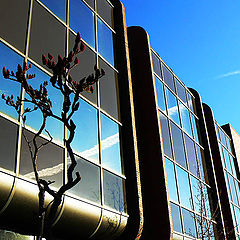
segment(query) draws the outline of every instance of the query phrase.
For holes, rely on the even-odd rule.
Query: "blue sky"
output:
[[[136,0],[122,0],[126,10],[127,26],[142,26],[149,34],[152,48],[157,52],[166,63],[187,86],[195,89],[200,93],[202,100],[212,108],[216,120],[221,125],[229,122],[240,135],[240,49],[240,0]]]

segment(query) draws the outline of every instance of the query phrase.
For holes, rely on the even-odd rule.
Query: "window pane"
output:
[[[229,158],[232,168],[232,172],[233,176],[237,177],[235,166],[233,157],[229,154],[228,153]]]
[[[233,177],[229,174],[228,175],[229,181],[232,194],[233,202],[238,205],[238,203],[236,191]]]
[[[176,82],[177,91],[178,95],[183,102],[187,104],[187,100],[185,87],[176,79],[175,83]]]
[[[198,159],[199,167],[202,181],[203,180],[205,180],[205,182],[208,182],[208,178],[207,175],[205,162],[204,153],[203,149],[202,149],[196,144],[195,143],[197,155]]]
[[[161,128],[162,136],[163,145],[164,149],[164,153],[171,158],[172,158],[172,150],[170,138],[169,131],[169,126],[167,118],[160,112],[159,111],[160,119]]]
[[[161,78],[162,78],[160,65],[160,61],[158,57],[152,52],[152,56],[153,66],[154,72]]]
[[[186,172],[181,168],[177,166],[177,170],[178,184],[179,189],[180,199],[181,204],[190,209],[192,209],[192,199],[190,191],[189,182],[188,173]]]
[[[63,159],[64,153],[64,149],[52,143],[48,143],[39,151],[37,163],[39,172],[39,177],[48,181],[55,181],[51,186],[57,187],[61,187],[63,180],[64,168]],[[26,141],[24,137],[22,137],[21,149],[20,164],[20,174],[26,177],[35,180],[32,164],[30,152]],[[34,135],[34,134],[27,130],[23,130],[25,135],[30,142]],[[42,138],[38,138],[37,142],[38,146],[48,141]],[[31,146],[33,149],[33,145],[31,142]]]
[[[192,124],[193,128],[194,138],[196,141],[197,142],[199,143],[199,139],[201,139],[199,125],[199,123],[198,118],[197,120],[193,114],[189,114],[191,115]],[[201,144],[201,141],[200,142]]]
[[[72,143],[72,147],[74,150],[76,152],[81,156],[87,159],[89,159],[93,161],[99,162],[99,156],[98,133],[98,129],[97,110],[89,104],[83,100],[81,98],[79,102],[80,103],[79,110],[74,114],[72,119],[76,125],[75,137]]]
[[[117,173],[122,173],[123,169],[122,168],[120,150],[119,128],[118,124],[114,122],[103,114],[101,114],[101,139],[102,159],[102,164],[107,167],[112,169],[113,170],[119,172]]]
[[[104,204],[120,212],[126,212],[125,190],[124,181],[124,180],[106,171],[103,172],[104,184]]]
[[[196,113],[194,106],[194,99],[191,94],[187,91],[188,105],[191,110],[195,113]]]
[[[224,173],[225,175],[225,179],[227,187],[227,189],[230,202],[232,199],[231,198],[230,187],[228,177],[228,175],[225,169]]]
[[[191,136],[192,136],[192,131],[190,118],[189,111],[181,102],[179,102],[180,116],[181,114],[182,125],[185,131]]]
[[[186,135],[184,135],[185,139],[186,149],[188,161],[189,169],[195,176],[199,176],[199,174],[197,162],[196,153],[194,145],[194,142]]]
[[[51,11],[64,21],[66,21],[66,0],[50,0],[52,1],[46,0],[41,0],[41,2],[45,4]]]
[[[0,53],[1,57],[0,66],[1,71],[0,76],[0,98],[4,92],[6,97],[12,95],[13,93],[14,99],[15,102],[18,95],[20,98],[20,93],[21,89],[20,88],[20,84],[19,84],[14,81],[7,79],[3,78],[2,71],[3,67],[4,67],[10,71],[14,71],[14,73],[17,69],[17,65],[20,64],[22,65],[23,61],[23,58],[21,57],[9,48],[2,43],[0,41]],[[18,119],[18,115],[15,109],[14,108],[7,105],[4,100],[0,99],[0,111],[16,119]]]
[[[238,227],[240,230],[240,209],[239,208],[235,206],[234,210],[235,208],[236,222]]]
[[[113,20],[113,7],[107,2],[109,1],[103,0],[97,0],[97,9],[98,13],[112,28],[114,27],[113,24],[114,23]]]
[[[163,75],[164,81],[168,86],[171,90],[175,92],[175,89],[173,76],[172,74],[165,65],[161,65],[163,66]]]
[[[177,101],[176,97],[166,88],[165,87],[166,93],[167,102],[168,110],[168,114],[171,119],[176,123],[179,125],[180,125],[179,114],[178,110]]]
[[[221,141],[224,146],[227,147],[225,135],[221,129],[219,129],[220,133]]]
[[[69,190],[68,191],[68,192],[80,197],[99,203],[101,202],[100,191],[100,176],[99,167],[96,166],[75,155],[77,163],[77,165],[74,171],[74,175],[75,177],[75,172],[79,172],[81,177],[81,181],[75,186]]]
[[[175,174],[174,165],[171,161],[166,158],[165,157],[166,169],[167,173],[168,187],[169,194],[170,200],[172,200],[176,202],[178,202],[178,198],[176,184]]]
[[[224,156],[226,165],[227,166],[227,170],[231,173],[232,173],[232,170],[230,161],[228,151],[223,147]]]
[[[97,20],[98,36],[98,51],[108,62],[114,66],[114,61],[113,42],[113,34],[111,30],[98,18]]]
[[[201,208],[201,205],[202,201],[204,198],[203,188],[201,182],[194,177],[192,175],[191,177],[192,190],[192,194],[194,205],[194,207],[195,211],[196,211],[201,214],[203,212],[200,210],[204,208]]]
[[[166,107],[164,93],[163,85],[161,81],[156,77],[155,78],[156,90],[157,94],[158,106],[163,112],[166,112]]]
[[[61,116],[63,97],[59,90],[58,90],[53,87],[52,86],[50,82],[48,83],[50,84],[46,87],[48,92],[48,95],[51,101],[53,106],[51,110],[52,110],[53,114],[60,116]],[[63,141],[63,132],[64,134],[63,124],[59,121],[51,117],[48,117],[47,120],[46,128],[45,129],[49,131],[50,135],[57,141],[62,143]],[[41,84],[45,81],[49,81],[50,76],[46,74],[32,64],[32,68],[28,70],[28,74],[36,74],[36,78],[30,79],[29,78],[28,82],[30,86],[31,84],[34,89],[39,89],[40,85]],[[38,108],[38,110],[33,112],[26,114],[26,124],[37,131],[39,130],[42,124],[43,117],[41,112]],[[25,110],[27,108],[33,109],[34,105],[29,103],[25,103],[24,106]],[[26,92],[25,94],[25,98],[30,99],[30,98]],[[48,136],[48,135],[44,130],[43,133],[44,135]]]
[[[92,11],[80,0],[70,0],[70,14],[69,18],[70,26],[75,32],[80,32],[81,36],[88,44],[94,48],[95,48],[95,39],[94,20],[94,15]]]
[[[173,230],[177,232],[182,232],[182,227],[180,213],[179,206],[175,205],[176,204],[171,203],[171,210],[173,225]]]
[[[185,209],[182,209],[183,218],[184,224],[184,230],[185,234],[188,234],[189,236],[196,237],[196,229],[193,213],[190,212]]]
[[[15,170],[15,162],[16,152],[17,142],[18,130],[18,126],[15,124],[1,117],[0,118],[0,157],[1,155],[0,162],[0,167],[8,170],[13,171]]]
[[[217,136],[218,140],[221,141],[219,133],[219,129],[217,124],[215,124],[216,128]]]
[[[175,161],[176,161],[184,167],[187,168],[185,153],[184,148],[183,141],[182,132],[176,125],[171,122],[172,138],[174,151]]]
[[[223,148],[221,144],[219,142],[219,149],[221,157],[221,160],[224,168],[225,167],[226,169],[226,166],[223,154]]]

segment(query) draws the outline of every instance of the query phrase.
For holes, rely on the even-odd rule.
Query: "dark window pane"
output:
[[[119,128],[118,124],[114,122],[103,114],[101,114],[101,140],[102,160],[102,164],[107,167],[119,173],[122,173],[123,169],[122,168],[120,150],[119,129]]]
[[[164,91],[162,82],[156,77],[155,78],[156,90],[157,94],[158,106],[163,112],[166,112],[166,106],[164,94]]]
[[[97,21],[98,35],[98,51],[108,62],[114,66],[114,60],[113,41],[113,37],[114,37],[112,32],[98,17]]]
[[[219,129],[217,124],[215,124],[216,128],[217,136],[218,140],[221,141],[219,133]]]
[[[234,209],[235,209],[236,221],[236,227],[237,225],[239,230],[240,228],[240,209],[239,208],[235,206]]]
[[[237,196],[240,202],[240,188],[239,183],[235,178],[234,181],[235,183]]]
[[[229,174],[228,175],[229,180],[232,196],[233,202],[238,205],[237,195],[236,192],[235,185],[233,177]]]
[[[66,21],[66,0],[50,0],[52,1],[46,0],[41,0],[41,2],[45,5],[55,14],[64,21]]]
[[[232,172],[233,176],[237,177],[235,166],[233,157],[229,154],[227,155],[229,155],[229,159],[232,167]]]
[[[161,126],[162,138],[164,150],[164,153],[171,158],[172,158],[172,150],[169,131],[169,126],[167,118],[160,112],[159,111]]]
[[[99,82],[100,88],[100,104],[101,108],[114,118],[118,120],[120,120],[119,107],[118,84],[118,79],[117,74],[110,66],[106,64],[103,60],[99,59],[99,64],[100,68],[103,68],[106,74],[105,76],[101,78]]]
[[[187,104],[186,90],[184,86],[176,79],[175,81],[176,83],[177,92],[179,97],[183,102]]]
[[[201,206],[202,201],[200,200],[203,200],[204,202],[204,196],[203,187],[200,181],[195,178],[196,177],[191,176],[192,191],[192,195],[194,206],[195,211],[196,211],[201,214],[201,212],[202,214],[204,209]]]
[[[175,96],[166,88],[165,87],[166,93],[167,102],[168,110],[168,114],[171,119],[176,123],[179,125],[180,125],[179,114],[177,103],[177,100]]]
[[[100,16],[113,28],[114,27],[113,24],[114,26],[113,17],[113,7],[107,2],[109,1],[103,0],[97,0],[97,11]]]
[[[80,0],[70,0],[70,18],[69,23],[70,21],[70,27],[76,32],[80,32],[81,35],[84,40],[90,45],[94,48],[95,48],[95,39],[94,20],[94,15],[92,11]]]
[[[15,72],[17,69],[17,65],[20,64],[22,65],[23,61],[23,58],[21,57],[9,48],[4,45],[4,44],[0,42],[0,53],[1,57],[0,66],[1,71],[0,76],[0,98],[4,92],[6,97],[12,95],[13,93],[14,99],[15,102],[18,95],[20,98],[20,93],[21,89],[20,88],[20,84],[19,84],[14,81],[7,79],[3,78],[2,71],[3,67],[6,67],[7,70],[8,68],[10,72],[13,71]],[[7,105],[4,100],[0,99],[0,111],[16,119],[18,119],[18,115],[15,109],[14,108]]]
[[[205,180],[205,182],[208,182],[208,179],[206,170],[206,166],[204,154],[204,150],[202,149],[196,144],[195,147],[196,145],[196,150],[198,159],[199,167],[202,180]]]
[[[106,171],[103,172],[104,186],[104,204],[120,212],[125,212],[126,210],[125,191],[124,180]]]
[[[64,166],[63,159],[64,153],[64,149],[52,143],[49,143],[43,147],[39,152],[37,162],[37,166],[39,171],[39,177],[46,180],[55,181],[51,186],[58,187],[62,185],[64,170]],[[20,162],[20,174],[26,177],[35,180],[32,164],[30,152],[26,141],[24,137],[22,137],[21,149]],[[26,137],[31,142],[33,138],[34,134],[27,130],[23,130]],[[38,138],[37,142],[38,146],[48,141],[42,138]],[[32,141],[31,146],[33,148]]]
[[[199,125],[199,123],[198,118],[197,120],[193,114],[189,114],[191,115],[192,123],[193,128],[194,138],[196,141],[196,142],[200,143],[199,142],[201,143],[202,142],[198,140],[201,139]]]
[[[173,225],[173,230],[177,232],[182,232],[182,227],[180,213],[179,206],[175,205],[176,204],[171,203],[171,210]]]
[[[7,120],[1,117],[0,118],[0,147],[1,145],[0,152],[0,157],[1,155],[0,162],[0,167],[8,170],[13,171],[15,170],[15,164],[16,152],[17,142],[18,130],[18,126]]]
[[[190,118],[189,111],[180,101],[179,104],[180,102],[179,106],[182,123],[182,125],[185,131],[191,136],[192,136],[192,131]]]
[[[224,173],[225,175],[225,179],[227,187],[227,189],[230,202],[232,198],[231,199],[230,187],[228,177],[228,175],[225,169]]]
[[[78,55],[79,63],[78,65],[71,70],[70,74],[72,77],[72,79],[78,82],[83,78],[88,76],[94,73],[94,67],[96,63],[96,55],[90,48],[86,46],[84,51],[82,52]],[[96,104],[97,102],[97,97],[96,84],[93,85],[93,86],[95,90],[93,94],[91,93],[86,92],[82,92],[81,94],[93,103]],[[70,33],[69,38],[70,43],[69,45],[69,49],[72,50],[75,40],[75,35],[72,33]]]
[[[232,170],[230,161],[228,152],[223,146],[223,150],[226,166],[227,166],[227,170],[231,173],[232,173]]]
[[[72,143],[72,147],[76,153],[85,158],[90,160],[99,162],[99,156],[98,133],[98,129],[97,110],[89,104],[83,100],[81,99],[80,98],[79,103],[80,103],[78,111],[74,114],[72,119],[76,125],[75,137],[74,138]]]
[[[185,209],[182,209],[183,218],[184,224],[184,233],[190,236],[195,237],[196,237],[196,229],[193,213],[192,213]]]
[[[162,65],[163,71],[163,75],[164,81],[168,86],[171,90],[175,92],[175,89],[173,76],[172,74],[165,65]]]
[[[96,166],[75,155],[77,163],[77,165],[74,171],[75,174],[75,172],[79,172],[81,177],[81,181],[75,186],[68,191],[68,192],[80,197],[83,198],[99,203],[101,202],[100,191],[100,174],[99,167]]]
[[[34,0],[33,8],[31,28],[30,42],[29,51],[29,56],[38,63],[46,68],[48,68],[42,64],[42,54],[46,55],[49,53],[56,58],[59,53],[64,57],[65,51],[64,53],[65,46],[66,30],[64,26],[54,17],[45,9],[41,6]]]
[[[224,146],[227,147],[227,145],[225,135],[221,129],[219,129],[220,133],[221,141]]]
[[[186,149],[188,161],[189,166],[189,170],[196,176],[199,176],[199,172],[197,162],[196,153],[194,145],[194,142],[186,135],[184,135],[185,139]]]
[[[231,141],[226,135],[226,145],[229,151],[232,152],[231,147]]]
[[[184,167],[187,168],[185,153],[184,148],[183,141],[182,132],[176,125],[171,122],[172,138],[174,151],[175,161],[176,161]]]
[[[152,52],[152,56],[153,66],[154,71],[161,79],[162,77],[160,65],[160,61],[158,57]]]
[[[177,172],[178,184],[180,197],[180,201],[182,205],[190,209],[192,209],[192,199],[190,190],[189,181],[188,173],[186,172],[181,168],[177,166]]]
[[[0,232],[1,240],[34,240],[34,237],[32,236],[27,235],[23,235],[18,233],[7,230],[0,230]]]
[[[85,0],[85,2],[89,4],[89,6],[93,8],[94,10],[95,4],[95,0]]]
[[[57,141],[62,143],[63,141],[63,136],[64,130],[63,123],[51,117],[48,117],[47,120],[46,128],[45,129],[49,131],[50,135]],[[52,102],[53,107],[51,109],[54,114],[58,116],[61,116],[63,97],[60,91],[56,89],[49,83],[47,87],[48,95]],[[46,74],[32,64],[32,69],[28,70],[28,74],[36,74],[36,78],[30,80],[29,78],[28,82],[30,86],[31,84],[34,89],[39,89],[40,83],[41,85],[44,81],[48,81],[50,78],[50,76]],[[28,114],[26,114],[26,124],[37,131],[40,129],[43,120],[41,111],[37,110]],[[27,108],[33,109],[34,105],[29,103],[25,103],[24,106],[25,110]],[[25,93],[25,98],[30,99],[31,99],[27,93]],[[44,130],[42,134],[48,135]]]
[[[219,149],[220,153],[223,166],[224,167],[226,168],[226,166],[223,154],[223,148],[221,144],[219,142]]]
[[[189,92],[187,92],[188,104],[189,108],[195,113],[196,113],[195,108],[194,98],[192,96]]]
[[[174,165],[171,161],[166,158],[165,157],[166,169],[167,173],[168,187],[169,194],[170,200],[172,200],[176,202],[178,202],[178,197],[177,192],[176,181],[175,174]]]
[[[1,8],[2,10],[0,16],[1,27],[0,28],[0,33],[1,37],[23,52],[25,51],[25,47],[27,27],[28,16],[29,8],[29,1],[27,0],[8,0],[6,1],[1,1]],[[2,54],[1,57],[2,59]]]

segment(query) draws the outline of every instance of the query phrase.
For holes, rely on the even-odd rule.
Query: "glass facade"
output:
[[[12,6],[18,6],[18,11],[14,12],[14,19],[20,19],[15,26],[10,22],[8,14],[2,14],[0,18],[1,22],[9,22],[8,29],[1,28],[0,47],[0,68],[6,67],[16,72],[17,64],[21,64],[25,61],[32,64],[29,74],[36,73],[36,78],[29,81],[36,89],[41,82],[50,79],[51,73],[42,63],[41,56],[50,53],[56,58],[59,53],[63,56],[73,47],[75,35],[79,31],[86,46],[84,52],[79,55],[79,64],[72,72],[73,79],[78,81],[94,72],[95,63],[106,71],[106,79],[102,78],[102,82],[95,84],[95,94],[85,93],[81,95],[79,111],[72,117],[77,126],[75,138],[72,145],[78,164],[75,170],[80,172],[82,179],[79,184],[67,192],[70,197],[83,200],[109,210],[114,211],[118,214],[126,214],[125,189],[125,179],[122,162],[120,139],[121,124],[119,111],[118,86],[118,72],[114,65],[114,45],[115,34],[113,20],[113,6],[106,0],[90,0],[86,1],[78,0],[57,0],[51,1],[41,0],[24,0],[21,4],[16,0],[2,1],[5,9],[12,9]],[[8,106],[1,99],[0,104],[0,137],[1,147],[0,172],[8,171],[13,175],[26,180],[34,181],[29,151],[26,140],[31,138],[33,134],[38,130],[42,120],[40,113],[36,112],[27,116],[26,127],[21,133],[18,129],[24,129],[18,115],[14,109]],[[54,139],[39,155],[39,172],[41,177],[47,180],[54,180],[54,187],[59,187],[65,180],[68,159],[64,142],[64,137],[66,130],[62,124],[55,120],[48,118],[46,128]],[[7,96],[24,97],[22,90],[17,83],[3,78],[1,73],[0,78],[0,93]],[[62,98],[57,90],[48,86],[49,95],[53,103],[53,112],[61,115]],[[43,134],[39,140],[41,142],[47,142],[48,136]],[[15,39],[12,33],[16,28],[20,32]],[[29,104],[24,104],[23,109],[29,107]],[[12,146],[11,152],[7,145]]]
[[[221,157],[221,160],[224,171],[225,180],[227,188],[228,194],[228,198],[231,206],[231,210],[234,226],[234,231],[237,239],[240,239],[240,188],[239,171],[238,167],[237,160],[234,155],[234,153],[232,147],[231,139],[229,137],[220,126],[219,126],[216,121],[215,125],[217,134],[218,143]]]
[[[209,194],[211,187],[208,185],[206,169],[205,168],[204,149],[202,145],[199,130],[199,119],[196,113],[194,96],[191,93],[157,55],[152,49],[153,66],[155,76],[156,96],[157,100],[161,126],[162,140],[163,144],[168,185],[168,190],[171,209],[171,216],[173,224],[173,231],[175,239],[196,239],[202,237],[201,232],[204,227],[205,236],[210,233],[208,222],[214,222],[210,215]],[[205,223],[199,225],[200,219],[204,219]],[[211,239],[215,239],[212,232]]]

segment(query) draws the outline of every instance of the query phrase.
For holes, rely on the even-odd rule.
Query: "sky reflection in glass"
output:
[[[180,101],[179,104],[180,102],[179,106],[180,112],[182,123],[182,125],[185,131],[191,136],[193,136],[192,133],[191,123],[190,118],[189,111]]]
[[[23,58],[2,43],[0,41],[0,54],[1,58],[0,67],[1,71],[0,76],[0,98],[4,92],[6,97],[11,95],[13,94],[15,98],[14,97],[15,101],[18,95],[20,98],[20,92],[21,86],[20,84],[15,82],[8,79],[3,78],[2,71],[3,67],[5,67],[11,71],[9,72],[14,71],[14,73],[17,69],[17,65],[19,64],[23,65]],[[0,111],[16,119],[18,119],[18,115],[15,109],[14,108],[7,105],[6,104],[4,100],[0,99]]]
[[[182,228],[180,215],[180,211],[179,206],[175,205],[176,204],[171,203],[171,210],[173,225],[173,230],[178,232],[182,232]]]
[[[194,214],[185,209],[182,209],[183,218],[184,224],[184,230],[185,234],[188,234],[189,236],[196,237],[196,228],[194,219],[193,215]]]
[[[166,107],[164,94],[163,83],[156,77],[155,76],[156,90],[157,94],[158,106],[163,112],[166,112]]]
[[[102,159],[102,164],[107,167],[121,174],[122,173],[122,169],[120,151],[119,131],[119,127],[117,123],[114,122],[103,114],[101,114],[101,139]]]

